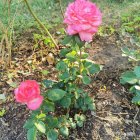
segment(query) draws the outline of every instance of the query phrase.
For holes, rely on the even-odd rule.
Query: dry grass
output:
[[[2,68],[5,68],[10,65],[11,61],[11,53],[12,43],[11,36],[9,36],[9,32],[8,29],[4,27],[3,23],[0,21],[0,27],[2,30],[2,34],[3,32],[2,38],[0,44],[0,61]]]
[[[7,16],[8,20],[8,25],[5,25],[2,21],[1,19],[0,22],[0,27],[2,34],[0,44],[0,67],[2,70],[6,68],[11,65],[11,60],[12,48],[12,44],[13,30],[14,22],[16,14],[16,11],[13,17],[11,19],[10,16],[10,8],[11,0],[6,0],[4,4],[4,5],[3,9],[6,10],[5,7],[7,3],[8,7],[8,18]]]

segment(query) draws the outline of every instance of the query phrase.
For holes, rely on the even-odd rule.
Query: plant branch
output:
[[[79,54],[80,52],[79,57],[79,68],[80,76],[82,73],[82,64],[81,60],[82,56],[82,51],[80,47],[79,49]]]
[[[24,0],[25,4],[26,4],[29,11],[33,17],[40,26],[47,34],[51,39],[55,46],[58,48],[58,46],[56,42],[48,30],[42,23],[35,14],[32,10],[28,2],[28,0]]]

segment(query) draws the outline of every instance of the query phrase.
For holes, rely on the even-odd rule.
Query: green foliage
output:
[[[99,34],[101,36],[109,36],[115,33],[115,31],[116,31],[114,27],[110,25],[106,26],[103,26],[99,27],[98,35]]]
[[[122,35],[125,36],[129,36],[130,40],[130,41],[133,46],[131,47],[126,47],[122,48],[122,55],[128,57],[128,60],[133,62],[134,61],[135,66],[133,71],[128,71],[124,72],[121,76],[121,83],[124,84],[129,84],[131,85],[130,90],[131,94],[132,92],[134,96],[133,95],[132,103],[139,105],[140,105],[140,87],[139,89],[140,83],[140,68],[139,64],[140,60],[140,48],[139,50],[140,45],[139,41],[140,41],[139,31],[140,27],[140,20],[139,15],[140,13],[138,9],[137,11],[137,5],[136,8],[131,11],[130,13],[124,14],[123,14],[121,18],[122,24]]]
[[[51,89],[53,90],[49,90],[47,94],[49,100],[56,101],[57,101],[63,98],[66,93],[64,90],[58,89]]]
[[[2,109],[0,109],[0,117],[3,117],[5,115],[6,111],[4,108]]]
[[[127,83],[131,85],[130,90],[130,92],[134,94],[134,96],[132,100],[132,103],[139,105],[140,105],[140,66],[136,66],[133,71],[129,71],[125,72],[121,75],[121,82],[122,84],[126,84]]]
[[[64,108],[69,108],[71,104],[71,98],[66,96],[63,98],[62,99],[60,102],[60,105]]]
[[[139,14],[135,13],[132,15],[128,14],[122,15],[121,19],[122,17],[122,28],[123,32],[125,32],[135,35],[137,37],[139,37],[139,30],[138,30],[140,27],[140,19]]]
[[[48,131],[47,134],[47,140],[57,140],[58,136],[58,133],[54,130],[52,129]]]
[[[60,129],[60,133],[64,136],[68,136],[69,134],[69,130],[66,126],[62,126]]]
[[[40,121],[38,122],[36,122],[35,125],[37,129],[38,130],[42,133],[45,133],[46,131],[46,127],[44,123],[45,122]]]
[[[85,85],[91,84],[90,83],[93,75],[99,72],[101,69],[100,65],[96,64],[92,61],[88,59],[88,53],[85,52],[84,42],[80,42],[78,35],[73,37],[71,36],[65,38],[63,42],[70,45],[70,44],[74,45],[74,46],[62,49],[60,53],[61,61],[60,59],[57,63],[56,68],[58,72],[58,80],[56,81],[49,80],[47,79],[43,81],[43,85],[46,89],[46,91],[43,95],[44,97],[44,101],[42,105],[39,110],[33,112],[29,120],[25,123],[24,128],[28,129],[29,134],[33,133],[33,130],[35,130],[33,136],[35,136],[36,132],[41,134],[46,135],[48,140],[54,140],[58,139],[58,136],[61,135],[64,137],[68,137],[69,133],[69,129],[75,129],[78,125],[78,127],[82,127],[86,119],[85,115],[81,113],[83,113],[86,111],[91,110],[95,110],[94,100],[92,98],[89,93],[85,92],[82,87]],[[72,117],[70,113],[71,111],[74,113]],[[77,111],[73,111],[74,108]],[[136,72],[138,71],[136,68]]]
[[[139,9],[140,3],[138,3],[135,5],[135,9],[133,9],[129,12],[125,13],[121,16],[121,29],[122,35],[126,37],[126,36],[130,38],[130,41],[132,45],[134,45],[138,46],[138,48],[134,50],[133,48],[132,50],[132,54],[131,54],[133,57],[133,53],[135,57],[139,51],[140,43],[140,31],[139,33],[140,29],[140,16],[139,18],[140,13]],[[140,54],[139,52],[138,56]]]
[[[54,83],[55,82],[51,80],[47,80],[47,79],[43,81],[43,83],[44,87],[49,88],[51,88]]]
[[[35,127],[33,127],[29,129],[27,133],[27,140],[37,140],[36,137],[36,132],[37,132]]]
[[[129,58],[129,61],[136,61],[136,62],[140,61],[140,52],[139,48],[137,49],[131,49],[127,47],[123,47],[125,48],[122,48],[122,52],[123,54],[121,55],[126,56]]]
[[[47,37],[43,35],[38,34],[34,34],[35,48],[41,47],[42,46],[38,43],[41,42],[42,42],[43,45],[48,47],[48,45],[50,49],[55,47],[53,42],[52,41],[50,37]],[[44,72],[44,71],[43,70],[43,72]]]
[[[55,110],[55,106],[54,102],[48,101],[47,98],[44,102],[44,104],[43,108],[44,112],[54,112]]]
[[[79,127],[83,127],[83,124],[86,118],[85,117],[82,113],[82,115],[77,114],[76,113],[74,118],[76,122]]]
[[[136,84],[137,82],[137,78],[134,72],[132,71],[128,71],[124,73],[123,73],[121,77],[122,79],[122,83],[125,83],[123,84],[127,83],[132,84]]]

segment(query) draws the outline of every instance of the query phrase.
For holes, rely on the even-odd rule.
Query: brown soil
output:
[[[93,83],[88,87],[95,98],[96,104],[96,112],[87,112],[87,120],[83,128],[77,128],[76,130],[72,131],[68,139],[71,140],[135,140],[133,139],[140,140],[140,115],[139,108],[131,103],[131,96],[125,88],[119,82],[119,78],[122,72],[131,67],[126,58],[121,57],[121,49],[120,49],[123,44],[117,34],[109,36],[105,37],[100,37],[96,36],[93,43],[91,48],[87,50],[90,54],[90,58],[96,62],[104,66],[102,71],[97,75],[93,79]],[[18,49],[14,51],[12,63],[11,68],[6,71],[3,71],[3,74],[1,76],[0,87],[1,91],[0,92],[5,94],[7,98],[6,102],[0,102],[1,107],[6,109],[6,114],[0,118],[0,140],[26,140],[26,133],[23,129],[23,125],[25,121],[28,117],[29,112],[26,107],[15,103],[13,96],[13,92],[14,88],[13,83],[17,83],[17,86],[24,79],[34,79],[38,81],[42,81],[42,76],[39,70],[46,69],[52,73],[48,76],[54,78],[54,72],[51,66],[47,66],[46,57],[48,56],[43,56],[43,62],[39,50],[33,51],[33,45],[31,37],[26,33],[26,35],[23,35],[21,39],[18,40]],[[30,61],[33,61],[31,66]],[[34,70],[32,66],[35,66]]]

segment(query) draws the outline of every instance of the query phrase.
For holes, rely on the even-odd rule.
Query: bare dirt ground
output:
[[[121,41],[117,33],[113,35],[104,37],[100,37],[96,36],[93,43],[91,48],[87,50],[90,54],[90,58],[96,62],[104,66],[102,71],[97,75],[93,79],[93,83],[88,87],[91,93],[95,99],[96,107],[96,112],[87,112],[87,120],[83,128],[77,128],[76,130],[72,131],[68,139],[71,140],[135,140],[140,140],[140,115],[139,108],[131,103],[131,96],[125,88],[119,82],[119,78],[122,72],[129,68],[132,65],[128,63],[127,59],[122,57],[121,52],[121,48],[124,42]],[[27,33],[17,41],[17,50],[14,51],[11,68],[1,74],[1,78],[0,85],[1,93],[5,94],[7,98],[6,102],[0,102],[1,107],[6,108],[6,114],[0,118],[0,140],[26,140],[26,132],[22,128],[25,121],[28,117],[29,112],[26,107],[15,103],[13,96],[13,92],[15,85],[14,83],[18,84],[25,79],[34,79],[38,81],[42,81],[42,76],[40,72],[41,69],[48,69],[51,73],[49,77],[54,75],[51,66],[48,66],[46,61],[42,61],[39,51],[33,51],[33,46],[34,44],[30,35]],[[46,58],[45,54],[43,57]],[[32,60],[32,65],[30,63]]]

